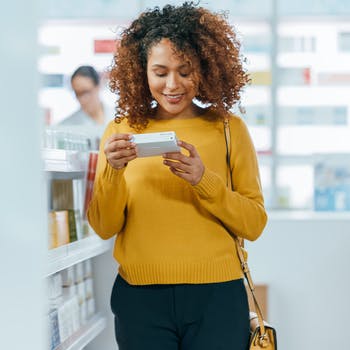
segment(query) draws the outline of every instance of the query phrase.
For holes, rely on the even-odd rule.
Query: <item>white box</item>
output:
[[[86,299],[93,298],[94,294],[93,296],[93,282],[92,278],[89,278],[84,281],[85,287]]]
[[[68,287],[74,284],[75,282],[75,277],[74,268],[75,267],[71,266],[61,271],[62,281],[62,286],[64,287]]]
[[[87,305],[87,312],[88,318],[91,318],[95,313],[95,299],[93,298],[91,298],[86,301]]]
[[[75,283],[77,284],[83,281],[84,275],[83,263],[81,261],[74,266],[75,268]]]
[[[84,279],[91,278],[92,276],[92,268],[91,259],[88,259],[83,262],[84,266]]]
[[[85,302],[86,298],[85,282],[81,282],[76,285],[77,287],[77,293],[79,304],[80,305]]]
[[[56,273],[51,276],[49,276],[48,281],[48,293],[49,299],[55,299],[60,296],[62,295],[62,277],[60,273]]]
[[[143,157],[154,156],[169,152],[180,152],[180,148],[177,144],[177,140],[176,135],[174,131],[166,131],[166,132],[138,134],[134,134],[131,141],[135,143],[137,147],[138,156]]]
[[[80,324],[83,325],[87,322],[88,317],[87,312],[87,304],[85,301],[79,306],[80,318]]]

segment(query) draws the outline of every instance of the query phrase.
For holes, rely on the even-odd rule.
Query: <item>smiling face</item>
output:
[[[163,39],[151,48],[148,56],[147,67],[147,75],[149,88],[152,95],[158,103],[158,107],[156,117],[162,119],[179,118],[191,118],[197,115],[195,106],[192,101],[197,92],[197,87],[193,65],[186,61],[175,52],[173,44],[167,39]]]

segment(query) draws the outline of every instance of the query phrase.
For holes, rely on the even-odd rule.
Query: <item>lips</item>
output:
[[[167,102],[174,104],[175,104],[179,103],[182,99],[184,95],[185,94],[164,94],[162,95],[166,98]]]

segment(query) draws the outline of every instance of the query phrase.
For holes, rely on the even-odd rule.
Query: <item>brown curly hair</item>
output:
[[[240,44],[233,29],[229,24],[223,14],[215,14],[190,2],[186,2],[180,6],[166,5],[162,10],[158,7],[144,12],[126,29],[122,32],[120,44],[115,54],[110,71],[110,89],[119,95],[114,121],[119,122],[126,117],[130,126],[137,130],[143,130],[147,125],[149,119],[154,117],[156,110],[156,103],[149,90],[147,78],[147,60],[150,49],[164,38],[169,39],[179,54],[185,56],[190,62],[199,61],[198,91],[196,99],[201,102],[208,105],[221,116],[225,115],[234,104],[239,103],[241,90],[249,81],[248,75],[242,66],[240,54]]]

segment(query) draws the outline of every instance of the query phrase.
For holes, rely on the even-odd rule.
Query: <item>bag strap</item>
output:
[[[242,245],[243,239],[238,238],[235,234],[233,236],[235,243],[238,256],[244,276],[246,280],[250,291],[253,298],[255,311],[257,315],[258,321],[260,328],[260,333],[261,337],[265,337],[265,328],[263,315],[255,294],[255,288],[250,272],[245,256],[244,251]],[[230,165],[231,151],[231,136],[229,122],[227,116],[224,120],[224,126],[225,136],[226,148],[227,176],[227,186],[231,188],[232,192],[234,189],[233,184],[231,164]]]

